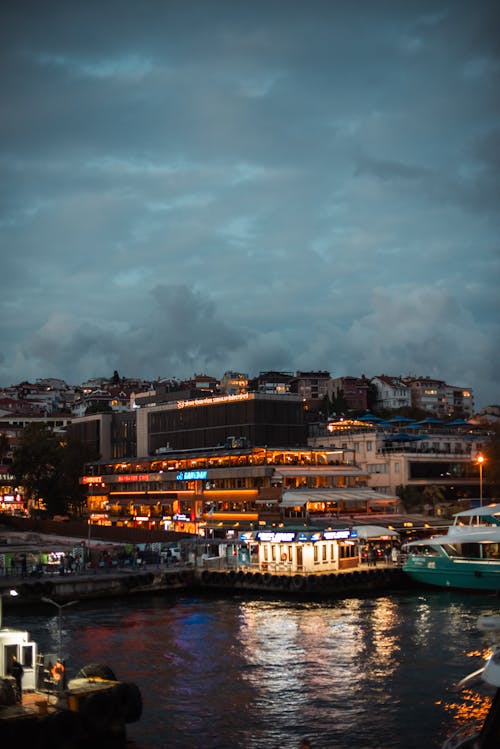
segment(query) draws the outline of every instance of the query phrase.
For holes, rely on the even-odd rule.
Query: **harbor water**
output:
[[[462,723],[482,711],[489,695],[470,690],[457,694],[452,685],[480,666],[484,640],[476,625],[479,614],[499,613],[500,601],[494,596],[438,591],[411,592],[333,601],[305,602],[238,597],[153,595],[73,605],[60,611],[49,606],[33,610],[15,609],[8,612],[3,626],[26,629],[44,653],[57,653],[60,638],[69,678],[88,662],[110,665],[118,679],[135,682],[141,689],[144,706],[141,721],[127,727],[130,749],[296,749],[302,737],[308,736],[314,749],[434,749]]]

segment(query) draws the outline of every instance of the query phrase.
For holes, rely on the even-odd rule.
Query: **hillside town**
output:
[[[23,515],[50,508],[50,499],[22,485],[11,469],[15,452],[28,428],[44,428],[65,444],[71,441],[86,448],[81,460],[79,482],[83,499],[79,506],[69,499],[61,511],[85,516],[89,523],[219,536],[253,528],[257,525],[363,514],[392,515],[414,508],[436,516],[462,507],[464,502],[489,496],[490,485],[482,476],[482,457],[500,413],[500,406],[493,405],[475,413],[473,390],[426,377],[365,376],[332,378],[329,372],[263,372],[252,378],[240,372],[227,372],[220,378],[196,374],[191,380],[147,380],[122,377],[116,370],[111,378],[97,378],[73,387],[56,378],[25,382],[2,389],[0,403],[1,464],[0,509],[4,512]]]

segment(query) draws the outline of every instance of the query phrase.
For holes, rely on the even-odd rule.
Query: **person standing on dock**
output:
[[[14,654],[12,657],[11,664],[7,672],[15,679],[16,687],[16,701],[22,704],[22,680],[24,672],[23,666],[17,659],[17,658]]]

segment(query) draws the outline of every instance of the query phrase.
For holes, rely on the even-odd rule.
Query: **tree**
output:
[[[10,451],[10,442],[8,438],[4,433],[0,433],[0,463],[3,463],[7,455]]]
[[[416,487],[404,485],[399,485],[396,489],[396,494],[401,500],[406,512],[410,512],[421,509],[422,498],[419,489]]]
[[[422,496],[425,501],[431,502],[433,510],[433,515],[437,514],[436,513],[436,509],[437,505],[444,500],[444,492],[442,488],[438,486],[434,485],[428,485],[423,489]]]
[[[17,483],[23,486],[28,499],[33,500],[40,507],[42,499],[49,515],[66,515],[70,509],[73,514],[80,514],[85,501],[85,488],[80,484],[79,479],[83,472],[84,463],[99,458],[88,447],[77,442],[62,440],[46,426],[35,424],[24,428],[20,441],[14,452],[12,471]]]
[[[58,472],[61,464],[61,446],[59,440],[47,426],[38,424],[31,424],[23,430],[18,446],[14,449],[12,468],[12,472],[18,484],[23,486],[28,498],[35,501],[38,506],[44,501],[47,509],[53,514],[64,514],[64,501],[60,493]]]
[[[88,406],[85,413],[87,415],[103,413],[112,413],[112,407],[108,402],[104,401],[95,401]]]

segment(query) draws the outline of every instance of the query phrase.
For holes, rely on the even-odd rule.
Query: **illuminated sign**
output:
[[[323,532],[323,540],[343,540],[348,539],[351,535],[350,529],[344,529],[342,530],[332,530]]]
[[[117,478],[119,482],[142,482],[151,480],[149,474],[137,474],[135,475],[119,475]]]
[[[177,409],[198,406],[217,404],[238,401],[248,400],[249,396],[248,392],[243,394],[228,396],[221,396],[217,397],[188,400],[177,401]]]
[[[189,522],[191,518],[190,519],[190,515],[186,514],[174,514],[173,516],[173,520],[176,521]]]
[[[203,480],[207,478],[208,472],[207,470],[192,470],[190,471],[183,471],[179,472],[176,476],[176,481],[180,481],[187,480],[185,481],[194,480]]]
[[[3,473],[1,474],[0,475],[0,480],[5,481],[10,481],[14,480],[15,477],[12,475],[7,473]]]
[[[297,533],[290,531],[261,531],[257,533],[257,539],[260,541],[268,542],[285,543],[294,541]]]
[[[81,481],[82,484],[98,484],[102,483],[102,476],[84,476]]]

